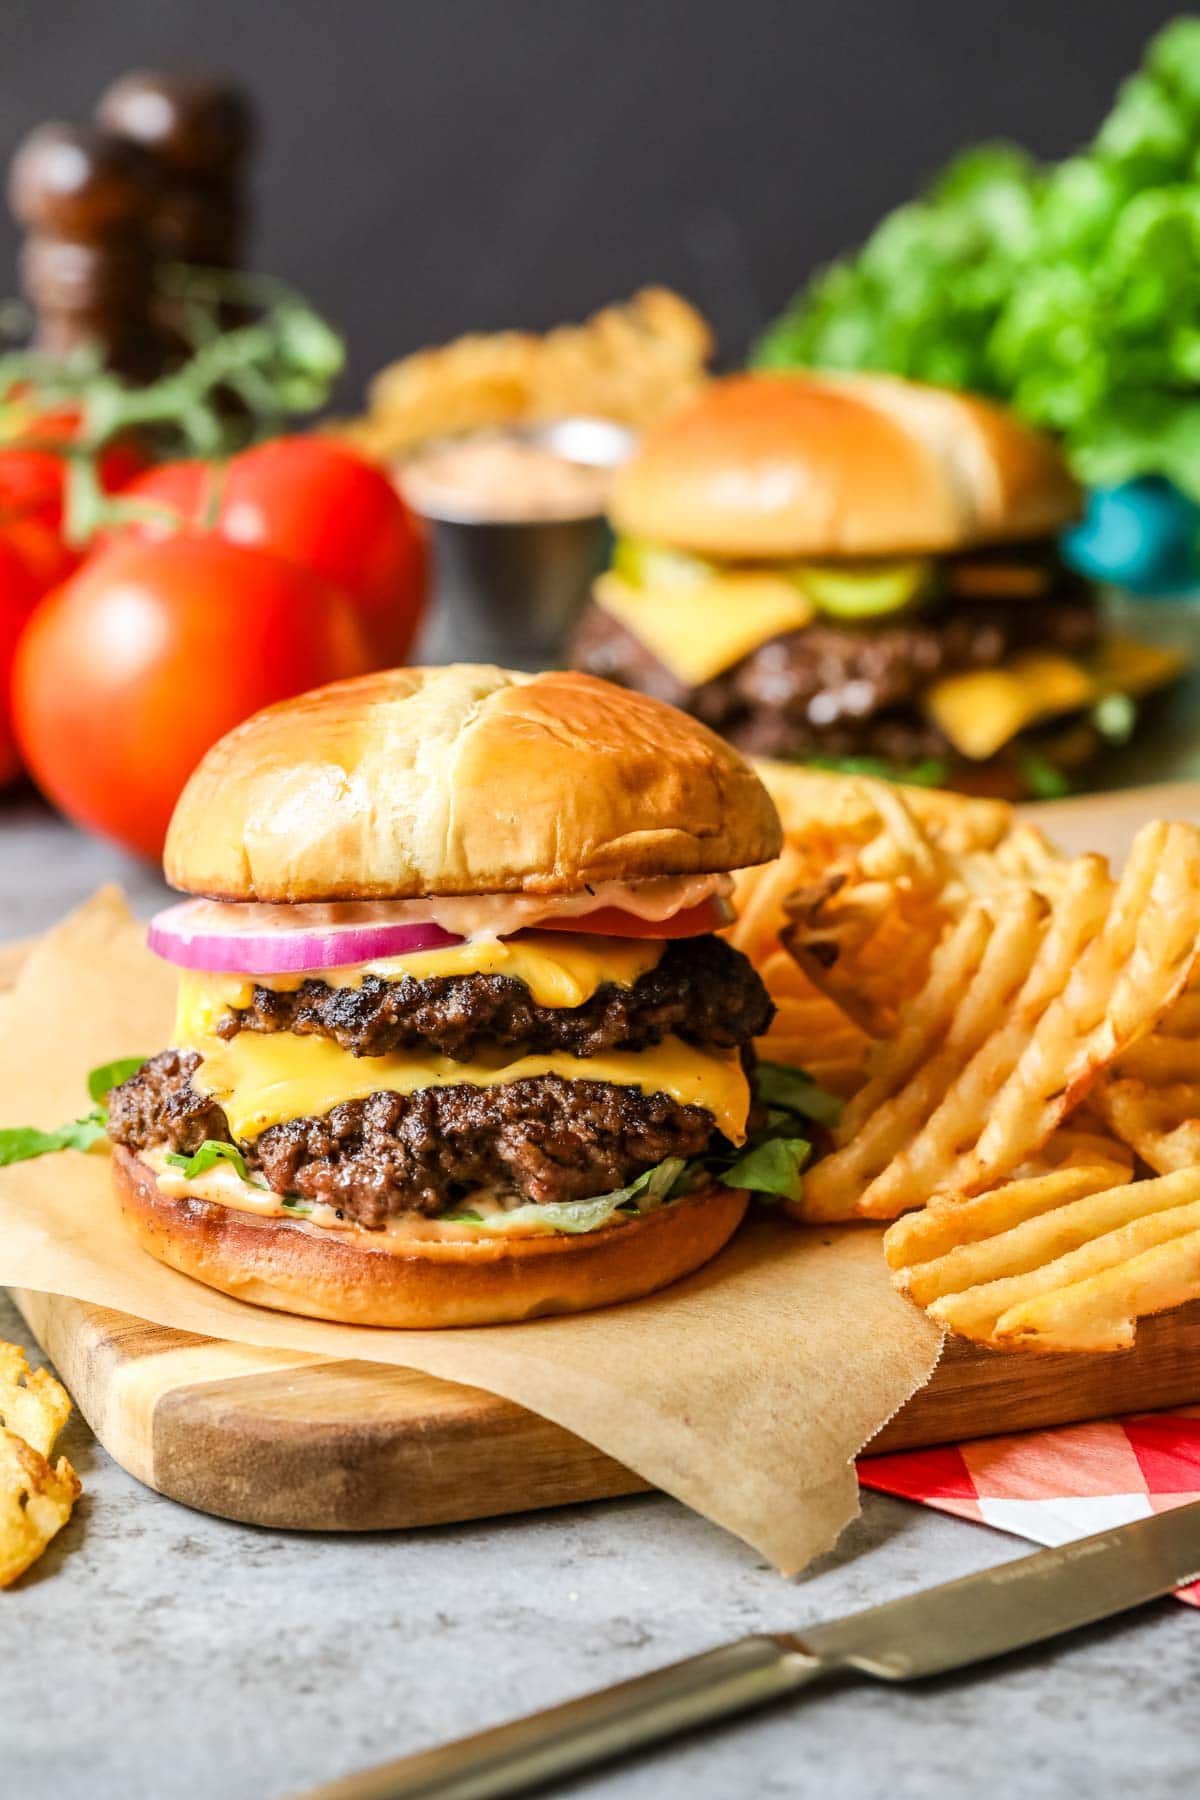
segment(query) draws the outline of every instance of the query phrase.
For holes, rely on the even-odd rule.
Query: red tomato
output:
[[[5,519],[35,512],[57,527],[62,522],[67,464],[65,457],[48,448],[26,448],[21,441],[0,441],[0,516]],[[114,443],[99,454],[100,483],[106,492],[115,493],[146,468],[146,459],[131,441]],[[19,417],[19,425],[11,428],[20,440],[69,443],[76,435],[80,424],[77,413],[31,414]]]
[[[9,701],[12,667],[19,637],[42,591],[26,560],[8,540],[6,533],[0,531],[0,788],[14,780],[20,769],[20,762],[9,716]]]
[[[65,543],[54,526],[41,513],[32,513],[8,521],[0,527],[0,536],[22,561],[39,598],[64,581],[78,566],[82,559],[79,553]]]
[[[165,465],[137,479],[125,492],[126,499],[158,503],[200,528],[208,524],[231,541],[264,546],[344,589],[355,602],[379,665],[402,664],[409,653],[423,607],[428,580],[424,530],[381,470],[333,440],[314,436],[278,438],[235,456],[217,476],[217,500],[214,506],[213,473],[204,463],[188,462]],[[130,527],[139,535],[161,537],[172,526],[149,521]]]
[[[0,516],[10,518],[32,513],[43,513],[57,522],[61,516],[65,468],[63,459],[51,451],[0,447]]]
[[[124,541],[93,558],[38,608],[18,644],[13,683],[13,713],[18,742],[30,771],[47,796],[69,817],[148,857],[160,854],[169,817],[182,786],[206,748],[260,707],[371,666],[359,623],[347,597],[270,553],[207,536],[181,535],[161,543]]]
[[[606,907],[579,916],[540,920],[537,928],[610,936],[640,938],[680,938],[702,935],[717,931],[728,921],[721,907],[713,900],[707,900],[659,921],[644,920],[615,907]]]

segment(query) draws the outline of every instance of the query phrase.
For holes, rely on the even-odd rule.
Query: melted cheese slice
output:
[[[1108,694],[1124,693],[1135,699],[1171,682],[1187,663],[1183,653],[1115,636],[1105,641],[1089,658],[1077,660],[1049,652],[1026,652],[997,668],[972,671],[943,678],[925,691],[922,708],[962,755],[973,760],[986,760],[1029,726],[1093,705]]]
[[[631,631],[669,671],[688,685],[698,685],[725,671],[772,637],[810,624],[815,612],[813,601],[793,583],[770,573],[734,572],[677,589],[636,589],[611,573],[600,577],[593,589],[596,604]]]
[[[659,963],[666,940],[603,937],[589,934],[528,931],[510,939],[488,938],[348,967],[277,976],[222,975],[183,971],[180,978],[176,1028],[181,1042],[215,1035],[217,1023],[226,1012],[250,1006],[255,985],[279,991],[295,991],[308,978],[320,979],[332,987],[358,988],[369,974],[393,982],[407,976],[421,980],[481,973],[507,976],[524,982],[538,1006],[572,1008],[585,1004],[606,982],[627,988]]]
[[[531,1055],[508,1061],[478,1059],[467,1063],[419,1052],[357,1058],[328,1039],[286,1033],[241,1032],[230,1041],[181,1033],[178,1046],[198,1051],[204,1059],[192,1077],[192,1086],[221,1103],[235,1139],[250,1140],[269,1128],[293,1118],[324,1115],[336,1105],[381,1091],[407,1095],[432,1086],[467,1085],[484,1088],[551,1073],[564,1079],[609,1082],[648,1093],[663,1092],[681,1104],[699,1106],[712,1114],[720,1130],[734,1143],[743,1142],[750,1101],[749,1086],[737,1051],[714,1055],[671,1037],[655,1048],[578,1058],[562,1053]]]
[[[949,676],[933,684],[923,696],[923,711],[943,731],[959,754],[976,761],[988,759],[1023,730],[1041,720],[1084,707],[1096,697],[1094,685],[1082,666],[1064,656],[1037,654],[1024,655],[999,668],[976,670]]]

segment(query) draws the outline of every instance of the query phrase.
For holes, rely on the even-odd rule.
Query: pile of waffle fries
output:
[[[806,1220],[895,1220],[883,1242],[896,1284],[949,1330],[999,1350],[1116,1350],[1132,1343],[1139,1318],[1200,1297],[1200,829],[1158,821],[1139,832],[1119,879],[1100,856],[1066,857],[1004,805],[795,771],[766,770],[789,836],[782,862],[742,876],[744,917],[733,933],[761,969],[780,1011],[763,1053],[804,1065],[847,1098],[831,1142],[810,1168],[795,1215]]]

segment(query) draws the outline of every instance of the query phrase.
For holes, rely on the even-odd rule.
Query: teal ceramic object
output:
[[[1063,552],[1068,562],[1086,576],[1121,588],[1131,593],[1159,597],[1200,594],[1200,507],[1165,479],[1147,476],[1112,488],[1091,491],[1084,519],[1063,537]]]

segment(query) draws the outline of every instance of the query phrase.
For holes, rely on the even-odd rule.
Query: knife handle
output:
[[[753,1636],[451,1744],[392,1761],[294,1796],[292,1800],[485,1800],[516,1794],[720,1718],[772,1701],[830,1670],[835,1665],[803,1650],[786,1637]]]

